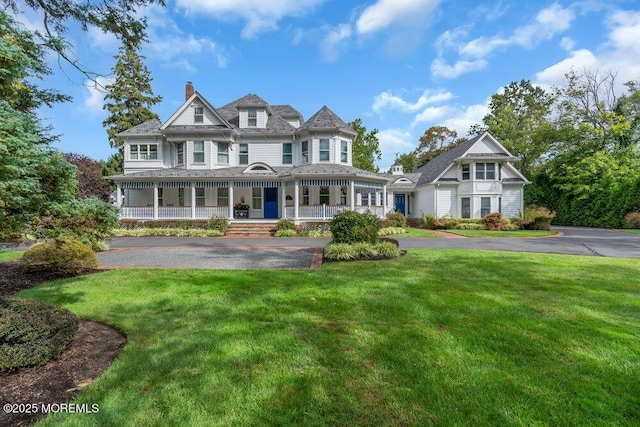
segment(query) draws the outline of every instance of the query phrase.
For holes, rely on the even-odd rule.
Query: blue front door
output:
[[[278,188],[264,188],[264,218],[278,218]]]
[[[405,194],[396,194],[395,197],[395,208],[397,212],[401,212],[403,215],[407,215],[405,213]]]

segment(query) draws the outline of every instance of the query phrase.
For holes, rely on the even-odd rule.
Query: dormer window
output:
[[[203,107],[195,107],[194,110],[194,123],[203,123],[204,120]]]
[[[247,126],[250,127],[257,127],[257,110],[255,109],[249,109],[248,112],[248,119]]]

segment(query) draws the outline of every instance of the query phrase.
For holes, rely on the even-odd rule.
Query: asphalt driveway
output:
[[[110,251],[98,254],[98,262],[104,267],[160,267],[183,268],[238,269],[283,269],[310,268],[317,265],[322,249],[328,242],[328,238],[185,238],[163,237],[128,238],[113,238]],[[640,235],[622,233],[601,229],[570,227],[553,227],[563,235],[541,238],[463,238],[459,239],[437,238],[399,238],[401,248],[446,248],[549,253],[630,258],[640,258]]]

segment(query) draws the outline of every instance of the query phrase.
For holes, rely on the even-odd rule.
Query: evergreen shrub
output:
[[[333,239],[333,243],[351,243],[366,242],[374,244],[378,241],[378,233],[381,227],[381,222],[374,214],[367,212],[362,214],[352,211],[344,211],[335,215],[329,224]]]
[[[42,272],[61,276],[74,275],[98,269],[97,256],[90,246],[80,242],[64,238],[39,243],[28,249],[20,260],[20,265],[22,270],[27,273],[33,273]]]

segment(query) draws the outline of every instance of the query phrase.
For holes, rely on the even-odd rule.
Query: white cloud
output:
[[[85,83],[86,88],[85,95],[84,106],[90,113],[95,115],[100,113],[103,111],[104,99],[106,92],[106,86],[113,83],[115,79],[103,77],[98,77],[95,82],[88,80]]]
[[[434,107],[429,107],[424,110],[415,116],[415,118],[411,126],[413,127],[420,123],[432,123],[441,121],[445,118],[456,114],[456,110],[454,106],[445,105],[444,106]]]
[[[351,36],[352,32],[351,26],[348,24],[340,24],[337,28],[331,29],[326,36],[320,43],[320,49],[325,60],[325,61],[330,62],[337,60],[339,55],[339,51],[343,48],[345,40],[346,40]]]
[[[379,147],[382,153],[381,159],[379,164],[382,171],[388,170],[398,154],[406,153],[415,150],[417,143],[417,139],[408,131],[401,129],[387,129],[379,132],[377,135],[379,142]]]
[[[548,40],[570,28],[572,22],[575,18],[575,12],[570,8],[565,8],[556,3],[538,12],[532,23],[516,28],[510,36],[506,37],[498,35],[487,37],[480,37],[465,43],[461,41],[468,35],[469,27],[461,27],[451,31],[447,31],[440,35],[436,42],[436,48],[439,56],[432,62],[431,69],[433,76],[443,78],[454,78],[466,73],[483,69],[487,66],[486,58],[496,50],[514,46],[525,48],[533,48],[543,41]],[[445,53],[452,52],[459,57],[452,66],[444,60]]]
[[[571,56],[555,64],[536,74],[535,82],[546,90],[554,86],[560,85],[566,82],[565,74],[572,70],[579,72],[585,69],[589,69],[598,65],[598,60],[588,49],[581,49],[571,53]]]
[[[372,109],[379,114],[385,109],[395,109],[404,112],[414,112],[419,110],[430,104],[446,101],[453,98],[453,94],[449,91],[441,90],[437,91],[425,90],[415,103],[405,101],[401,96],[393,95],[391,91],[385,91],[376,96]]]
[[[326,0],[245,0],[241,1],[233,0],[177,0],[176,6],[184,10],[190,15],[199,16],[203,14],[210,15],[219,20],[237,17],[247,22],[241,33],[243,38],[252,39],[260,33],[274,30],[278,28],[278,22],[282,19],[289,16],[300,16],[308,14],[313,8]]]
[[[447,119],[441,122],[440,125],[445,126],[450,129],[456,131],[459,137],[464,137],[468,135],[468,132],[471,126],[482,123],[482,119],[489,113],[489,108],[488,106],[489,100],[484,104],[477,104],[469,106],[463,109],[459,109]]]
[[[110,33],[106,33],[100,29],[94,26],[90,26],[88,29],[88,35],[92,48],[97,49],[103,52],[115,55],[120,45],[120,42],[114,34]]]
[[[440,0],[378,0],[375,4],[368,7],[361,14],[356,23],[357,32],[360,34],[367,34],[374,33],[387,28],[394,24],[406,25],[407,21],[413,23],[418,20],[422,20],[439,5]]]

